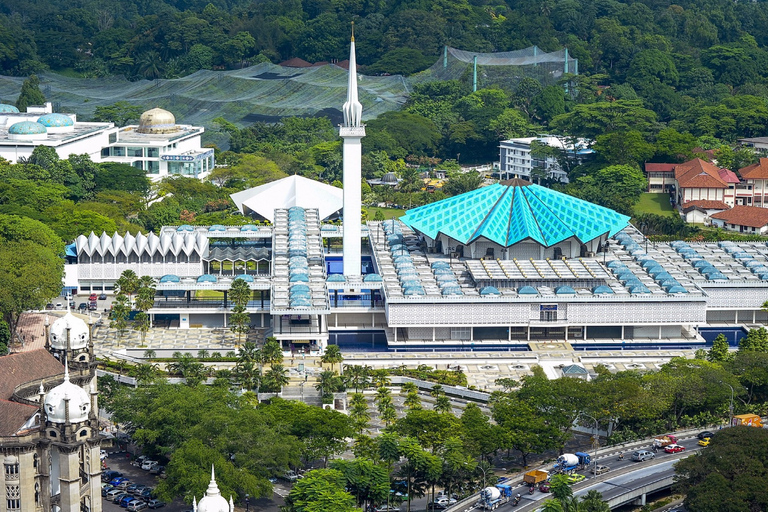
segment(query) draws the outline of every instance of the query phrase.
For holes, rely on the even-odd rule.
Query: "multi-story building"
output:
[[[534,137],[518,138],[500,141],[500,162],[499,171],[501,179],[505,180],[517,178],[531,181],[533,169],[541,169],[551,180],[568,183],[567,172],[562,169],[557,159],[552,156],[537,158],[531,154],[531,147],[533,140],[565,152],[567,156],[577,162],[592,156],[594,152],[589,146],[587,140],[579,139],[575,144],[560,137],[549,135],[541,135]]]
[[[45,145],[54,149],[62,160],[73,154],[88,154],[93,162],[121,162],[144,170],[150,179],[157,180],[170,175],[180,175],[204,179],[214,167],[213,150],[201,146],[203,127],[176,124],[174,116],[170,112],[157,108],[144,112],[138,124],[119,128],[110,123],[78,122],[75,114],[52,113],[51,103],[41,107],[29,107],[25,113],[21,113],[13,106],[0,104],[0,157],[15,163],[29,158],[36,147]]]
[[[68,313],[49,327],[46,322],[46,348],[0,357],[0,457],[3,461],[0,489],[0,512],[50,511],[69,512],[101,512],[101,486],[100,439],[94,355],[90,329],[83,321]]]

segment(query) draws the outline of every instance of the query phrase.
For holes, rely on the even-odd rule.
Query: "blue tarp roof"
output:
[[[585,242],[604,234],[613,235],[628,225],[629,218],[607,208],[537,185],[502,185],[498,183],[407,211],[401,219],[403,223],[434,239],[440,232],[466,245],[482,237],[504,246],[509,246],[529,238],[548,247],[573,237]]]

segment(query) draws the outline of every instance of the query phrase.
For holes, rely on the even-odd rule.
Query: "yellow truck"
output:
[[[741,415],[737,415],[733,417],[732,425],[735,426],[739,426],[739,425],[756,427],[761,428],[763,427],[762,419],[759,415],[751,414],[743,414]]]
[[[524,482],[530,485],[536,485],[549,479],[549,474],[547,471],[533,470],[524,474],[523,478]]]

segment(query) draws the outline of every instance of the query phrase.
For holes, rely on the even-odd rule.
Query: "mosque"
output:
[[[100,438],[94,353],[91,338],[91,326],[68,312],[65,316],[46,326],[46,348],[0,357],[0,457],[3,461],[3,483],[0,487],[0,511],[100,512],[102,508],[101,491]]]
[[[47,146],[55,149],[60,159],[66,159],[72,154],[88,154],[93,162],[113,162],[124,163],[144,170],[149,178],[156,181],[170,175],[179,175],[204,179],[214,167],[213,150],[200,146],[204,127],[176,124],[175,117],[168,111],[158,108],[149,109],[140,116],[139,124],[119,128],[110,123],[98,122],[79,122],[75,114],[53,113],[51,102],[43,106],[27,108],[27,112],[22,113],[12,105],[0,104],[0,158],[16,163],[29,158],[36,146]]]
[[[125,269],[157,278],[157,298],[149,313],[155,325],[173,328],[226,327],[233,309],[227,293],[234,280],[245,280],[253,292],[247,308],[253,327],[291,347],[322,351],[331,342],[350,350],[528,350],[530,343],[567,342],[577,349],[703,347],[711,328],[737,331],[768,320],[761,307],[768,291],[768,248],[765,243],[651,243],[629,224],[629,218],[603,207],[518,179],[502,182],[407,211],[400,219],[361,222],[361,145],[366,133],[358,97],[354,39],[351,44],[349,84],[342,125],[344,189],[340,190],[294,176],[232,195],[241,212],[255,221],[242,226],[164,226],[158,234],[83,234],[68,249],[67,284],[82,293],[113,291],[115,281]]]

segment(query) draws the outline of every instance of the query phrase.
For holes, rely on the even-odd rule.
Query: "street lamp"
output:
[[[482,488],[484,489],[485,488],[486,478],[486,470],[478,463],[475,467],[475,469],[479,469],[482,471],[483,477],[483,484]],[[470,464],[467,462],[462,463],[466,466]]]
[[[596,475],[596,470],[597,462],[596,458],[598,441],[598,420],[592,416],[588,414],[582,412],[581,415],[589,418],[594,421],[594,425],[593,448],[593,466],[594,464],[593,474]]]

